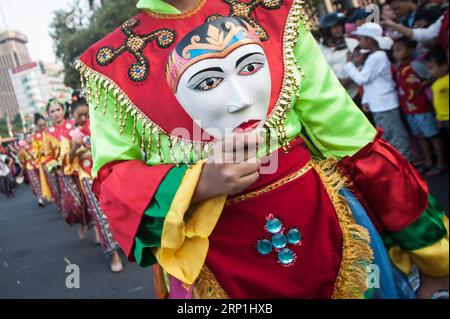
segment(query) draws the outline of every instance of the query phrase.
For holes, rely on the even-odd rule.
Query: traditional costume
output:
[[[83,142],[80,148],[76,151],[76,155],[72,162],[67,164],[74,168],[77,174],[86,203],[86,209],[90,218],[94,223],[99,235],[100,240],[100,244],[104,252],[107,256],[111,255],[118,247],[118,243],[113,237],[109,224],[106,217],[101,210],[97,200],[92,190],[93,179],[91,175],[92,166],[91,139],[91,133],[90,126],[88,121],[85,126],[77,128],[71,132],[72,138],[81,137]],[[69,154],[66,154],[64,161],[70,162]]]
[[[34,153],[32,144],[29,145],[25,143],[26,144],[20,150],[18,154],[18,158],[23,169],[25,175],[30,184],[32,192],[37,199],[41,201],[43,200],[43,194],[41,185],[40,181],[38,160],[36,154]]]
[[[51,192],[50,187],[45,176],[44,163],[45,165],[45,154],[43,142],[43,132],[36,132],[33,136],[32,143],[32,147],[33,153],[35,157],[36,163],[39,173],[39,180],[42,192],[42,198],[48,202],[53,201],[52,193]]]
[[[70,149],[71,138],[70,133],[75,127],[73,121],[69,120],[65,120],[58,126],[53,126],[47,129],[44,134],[44,145],[46,160],[46,174],[50,184],[53,197],[58,208],[63,215],[66,222],[71,225],[74,224],[89,225],[89,219],[85,211],[85,201],[79,183],[78,178],[74,173],[74,167],[64,160]]]
[[[429,195],[427,185],[407,161],[377,133],[346,93],[323,58],[309,30],[309,23],[300,0],[202,0],[190,11],[181,14],[164,1],[139,1],[142,12],[86,51],[77,64],[89,100],[91,117],[94,189],[115,237],[130,259],[144,266],[160,264],[155,274],[163,296],[190,298],[359,298],[367,297],[396,298],[410,296],[405,278],[398,270],[408,275],[415,264],[428,276],[448,275],[448,222],[443,212]],[[225,105],[229,111],[216,114],[218,123],[222,118],[233,124],[251,120],[244,115],[266,111],[263,120],[267,144],[259,147],[258,154],[265,163],[278,158],[278,167],[270,174],[265,174],[244,193],[228,198],[222,195],[191,206],[191,200],[206,158],[214,144],[215,132],[207,125],[212,111],[199,106]],[[367,289],[368,268],[374,262],[380,269],[381,288]],[[242,64],[251,57],[253,66]]]

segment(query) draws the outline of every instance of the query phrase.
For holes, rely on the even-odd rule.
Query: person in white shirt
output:
[[[426,28],[410,28],[394,21],[389,19],[386,19],[380,23],[385,27],[393,29],[399,32],[405,36],[417,42],[423,43],[424,42],[428,42],[437,38],[441,30],[444,19],[444,14],[438,20],[430,25]]]
[[[8,164],[8,158],[5,154],[0,154],[0,188],[5,194],[8,198],[13,196],[14,195],[14,191],[12,186],[12,182],[11,178],[10,171]]]
[[[383,32],[381,26],[375,23],[365,23],[352,33],[358,37],[361,49],[367,49],[370,53],[361,69],[358,69],[353,60],[345,65],[344,69],[354,82],[363,86],[364,92],[363,99],[363,103],[367,104],[376,125],[382,128],[384,132],[384,138],[390,143],[397,148],[402,155],[411,162],[412,158],[408,134],[404,125],[401,119],[400,106],[396,84],[392,76],[391,64],[386,53],[382,49],[388,49],[393,40],[382,36]]]
[[[320,21],[320,29],[321,39],[319,47],[326,60],[353,100],[358,96],[358,87],[349,77],[344,68],[348,53],[352,53],[359,43],[356,39],[345,37],[345,27],[344,27],[346,18],[344,14],[340,13],[331,13],[323,16]]]

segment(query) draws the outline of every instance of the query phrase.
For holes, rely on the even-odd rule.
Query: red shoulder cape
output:
[[[82,56],[80,60],[84,65],[115,83],[128,97],[140,112],[165,132],[170,134],[175,128],[185,128],[191,133],[201,131],[194,123],[178,102],[166,82],[164,72],[165,64],[170,53],[179,41],[195,27],[205,23],[210,16],[215,15],[229,16],[234,14],[231,5],[221,0],[206,0],[195,10],[186,14],[176,15],[158,15],[148,12],[142,12],[88,49]],[[249,16],[267,31],[268,39],[263,44],[268,59],[271,72],[272,89],[269,113],[273,108],[281,90],[284,72],[283,57],[283,37],[286,21],[291,8],[294,4],[294,0],[279,0],[279,6],[268,8],[261,4],[249,12]],[[127,50],[131,47],[142,53],[147,61],[148,75],[140,81],[133,81],[128,74],[131,66],[137,62],[136,51]],[[159,30],[164,30],[175,34],[173,43],[165,48],[156,39],[150,40],[141,47],[139,40],[135,36],[143,37]],[[98,55],[102,48],[108,48],[112,50],[122,48],[121,52],[114,55],[113,61],[105,65],[104,60],[109,55]],[[250,5],[251,1],[238,1],[246,5]],[[206,134],[202,134],[204,140],[211,140]]]

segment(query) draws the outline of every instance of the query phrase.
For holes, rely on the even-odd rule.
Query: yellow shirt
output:
[[[434,82],[432,86],[433,98],[433,102],[436,114],[437,121],[449,121],[449,75],[448,75],[441,77]]]

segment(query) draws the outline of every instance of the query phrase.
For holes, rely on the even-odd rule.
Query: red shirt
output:
[[[404,114],[420,114],[429,112],[433,110],[432,102],[426,97],[425,91],[422,87],[423,80],[414,69],[412,65],[413,61],[412,59],[407,62],[402,63],[396,66],[394,76],[399,89],[400,103]]]

